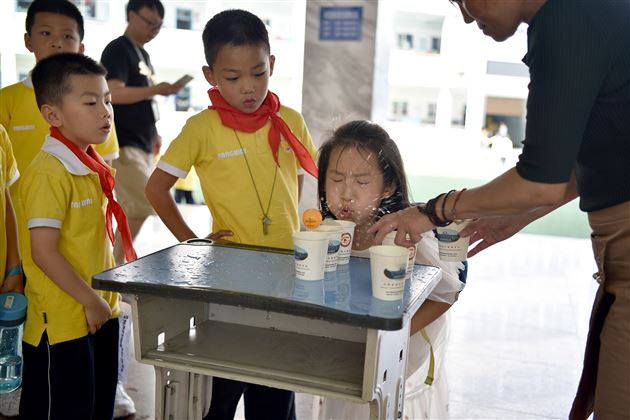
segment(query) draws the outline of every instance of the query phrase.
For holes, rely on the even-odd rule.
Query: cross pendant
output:
[[[266,235],[268,234],[268,226],[272,223],[271,219],[267,216],[264,216],[262,220],[263,228],[263,234]]]

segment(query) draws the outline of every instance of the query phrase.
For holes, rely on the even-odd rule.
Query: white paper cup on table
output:
[[[379,299],[392,301],[401,299],[403,296],[408,260],[409,251],[404,247],[392,245],[378,245],[369,248],[370,256],[370,264],[373,296]]]
[[[350,259],[352,249],[352,245],[356,223],[351,221],[341,220],[334,221],[341,226],[341,236],[340,247],[338,255],[337,260],[338,265],[348,264]]]
[[[462,238],[459,234],[470,221],[471,220],[457,220],[444,227],[437,227],[434,231],[436,238],[438,239],[439,255],[440,260],[444,261],[453,262],[465,261],[467,259],[467,255],[469,244],[469,237]]]
[[[407,266],[405,280],[410,279],[415,265],[415,259],[417,251],[417,243],[413,246],[408,248],[408,264]],[[396,245],[394,243],[397,232],[393,231],[386,235],[382,243],[384,245]],[[407,235],[407,239],[409,239],[409,235]]]
[[[327,224],[323,224],[314,230],[315,232],[319,232],[327,234],[329,239],[325,267],[325,272],[332,272],[336,270],[338,262],[338,253],[340,248],[342,229],[340,225],[336,223],[334,224],[331,223]]]
[[[329,239],[329,235],[323,232],[305,231],[293,233],[295,267],[296,273],[296,278],[303,280],[320,280],[324,279],[324,271],[328,245]]]

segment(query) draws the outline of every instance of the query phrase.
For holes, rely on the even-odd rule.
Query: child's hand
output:
[[[233,236],[233,232],[229,230],[221,230],[216,232],[212,233],[205,238],[207,239],[214,240],[218,240],[224,237],[229,236]]]
[[[89,329],[91,334],[94,334],[106,322],[111,318],[112,313],[108,303],[100,296],[98,294],[95,299],[87,305],[84,306],[84,309]]]
[[[0,289],[0,293],[10,292],[14,292],[24,294],[24,289],[23,278],[22,274],[18,274],[5,278],[1,288]]]

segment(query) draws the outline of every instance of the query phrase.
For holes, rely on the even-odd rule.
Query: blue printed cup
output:
[[[325,272],[333,272],[336,270],[338,262],[338,256],[341,244],[342,227],[335,222],[333,222],[326,224],[321,224],[315,231],[327,234],[329,239],[325,267]]]
[[[438,241],[439,253],[440,260],[450,262],[466,261],[469,244],[469,237],[462,238],[459,234],[470,221],[471,220],[457,220],[444,227],[437,227],[434,231],[436,237]]]
[[[303,280],[320,280],[324,279],[324,271],[329,239],[329,235],[323,232],[307,231],[293,233],[295,267],[296,273],[296,278]]]
[[[408,262],[406,274],[405,278],[406,280],[411,278],[415,264],[415,260],[417,249],[418,244],[417,243],[413,246],[408,248]],[[385,237],[382,243],[384,245],[395,245],[395,237],[398,231],[392,231]],[[409,239],[409,235],[407,235],[407,239]]]
[[[404,247],[392,245],[378,245],[369,248],[372,286],[372,292],[374,297],[378,299],[391,301],[402,299],[403,295],[407,268],[409,251]]]

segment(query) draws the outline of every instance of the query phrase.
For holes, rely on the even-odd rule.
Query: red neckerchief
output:
[[[112,214],[115,218],[122,238],[126,261],[129,262],[138,258],[133,246],[130,230],[126,216],[120,204],[116,202],[113,196],[113,190],[115,183],[114,177],[111,173],[109,168],[90,144],[87,148],[87,152],[83,150],[64,136],[57,127],[51,127],[50,132],[51,136],[62,143],[87,167],[98,174],[100,182],[103,192],[108,200],[106,211],[106,225],[107,233],[113,246],[115,239],[112,224]]]
[[[254,113],[244,113],[229,104],[222,96],[217,88],[211,88],[208,92],[212,105],[208,107],[218,112],[223,125],[236,130],[250,133],[259,130],[270,120],[272,124],[268,136],[268,140],[275,162],[279,167],[278,156],[278,150],[280,142],[280,134],[284,137],[295,154],[303,169],[314,177],[318,177],[317,167],[312,157],[306,148],[295,135],[283,119],[279,116],[280,102],[277,96],[269,90],[261,106]]]

